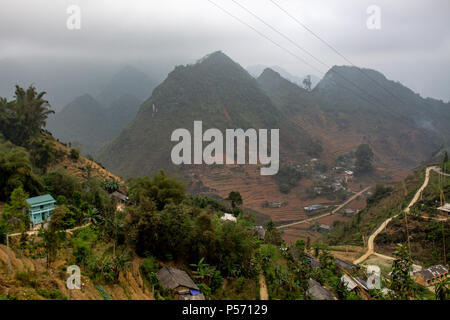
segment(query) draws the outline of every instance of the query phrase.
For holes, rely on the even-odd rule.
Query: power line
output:
[[[245,7],[236,1],[232,0],[232,1],[247,12],[281,36],[286,39],[304,52],[329,69],[343,79],[376,101],[381,105],[385,107],[390,108],[383,104],[379,99],[375,97],[359,86],[335,70],[334,70],[327,64],[321,60],[316,57],[293,40],[285,35],[255,14]],[[274,43],[273,41],[251,26],[240,19],[233,15],[228,11],[218,5],[212,1],[207,0],[212,3],[217,7],[225,12],[242,23],[251,28],[267,39]],[[289,50],[285,49],[278,44],[276,45],[292,54]],[[347,89],[351,91],[355,94],[357,94],[349,88],[344,86]],[[375,103],[368,101],[365,99],[363,99],[373,105]],[[404,117],[401,114],[394,112],[401,117]],[[306,63],[305,59],[301,59],[302,61]],[[318,68],[313,67],[316,71]],[[306,64],[312,67],[309,63]],[[336,85],[338,84],[334,81],[333,81]],[[298,58],[295,54],[294,56]]]
[[[319,63],[326,67],[329,70],[330,66],[321,60],[317,58],[312,54],[294,41],[290,38],[269,24],[261,18],[235,0],[230,0],[233,2],[248,13],[250,14],[261,22],[272,30],[274,31],[295,46],[304,52],[315,60]]]
[[[318,35],[307,26],[292,15],[286,10],[273,0],[268,0],[271,2],[287,15],[306,30],[323,43],[329,48],[342,58],[351,65],[357,68],[364,75],[390,94],[397,99],[400,99],[389,90],[381,85],[379,82],[374,79],[368,74],[358,67],[351,61],[345,56],[341,53],[333,46],[325,40]],[[401,99],[400,102],[404,103]]]
[[[251,29],[270,42],[291,55],[295,58],[301,61],[313,69],[317,71],[321,74],[326,74],[309,63],[308,62],[291,51],[287,49],[268,37],[258,30],[233,14],[227,10],[211,0],[207,0],[216,7],[244,25]],[[341,82],[341,86],[350,91],[356,96],[369,104],[376,105],[374,102],[367,99],[359,94],[355,91],[350,88],[345,86]],[[330,70],[352,84],[357,88],[364,92],[369,96],[372,96],[368,93],[363,89],[362,89],[351,81],[344,77],[334,70]],[[395,114],[401,117],[405,117],[403,115],[398,113],[391,110]],[[339,85],[333,79],[329,79],[337,86]],[[374,99],[378,100],[377,98]]]
[[[349,59],[340,52],[332,45],[317,34],[306,25],[300,21],[292,15],[275,1],[273,0],[268,0],[271,2],[282,11],[298,24],[306,30],[323,43],[352,66],[357,68],[358,71],[365,75],[365,76],[391,95],[403,104],[408,105],[403,99],[394,94],[388,89],[383,86],[376,80],[363,70],[358,67]],[[430,106],[427,102],[425,103]]]
[[[211,0],[208,0],[209,2],[230,16],[246,26],[254,31],[267,40],[281,49],[285,51],[297,59],[298,59],[322,75],[326,73],[312,65],[302,58],[297,55],[291,51],[285,48],[270,38],[268,37],[258,30],[233,14],[227,10]]]

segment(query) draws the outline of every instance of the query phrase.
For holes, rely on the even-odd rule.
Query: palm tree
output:
[[[90,206],[84,214],[84,219],[82,220],[86,223],[91,223],[95,225],[99,223],[99,221],[103,218],[98,214],[98,210],[96,208],[92,208]]]
[[[196,278],[203,280],[211,279],[214,275],[214,273],[216,268],[206,263],[204,263],[204,257],[202,257],[197,264],[190,264],[190,266],[196,268],[195,272],[194,270],[193,272]]]
[[[46,126],[46,120],[48,116],[55,112],[48,107],[50,107],[47,100],[43,99],[43,97],[46,93],[45,91],[38,93],[34,86],[30,86],[26,91],[22,88],[16,85],[16,90],[15,94],[16,100],[16,104],[19,109],[25,111],[25,113],[29,118],[30,122],[33,126],[33,131],[38,130],[41,128]]]
[[[40,129],[46,126],[46,120],[51,113],[55,112],[49,108],[48,101],[42,98],[47,92],[37,92],[35,87],[31,86],[26,90],[16,85],[15,100],[8,102],[5,98],[0,99],[0,129],[8,140],[10,140],[16,144],[24,146],[30,138],[39,134]]]

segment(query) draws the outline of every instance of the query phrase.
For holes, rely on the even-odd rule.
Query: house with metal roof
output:
[[[445,279],[449,276],[447,267],[443,265],[435,265],[426,269],[419,271],[415,273],[415,278],[416,282],[424,286],[431,286]]]
[[[165,289],[173,290],[186,300],[205,300],[205,298],[198,287],[189,276],[185,271],[168,266],[166,266],[157,271],[157,277],[160,284]]]
[[[117,191],[115,191],[109,196],[115,198],[118,202],[122,203],[126,203],[129,199],[128,196],[125,195]]]
[[[29,213],[31,226],[34,227],[37,225],[45,223],[50,221],[52,212],[56,207],[56,201],[51,195],[47,194],[45,195],[39,196],[26,199],[27,204],[29,205],[28,212]]]
[[[228,221],[237,222],[237,218],[232,214],[228,213],[224,213],[224,215],[220,218],[222,222],[223,221]]]
[[[350,274],[360,270],[360,266],[356,265],[349,261],[337,258],[335,258],[334,262],[336,266],[340,268],[340,269],[349,273]]]
[[[308,281],[308,287],[307,294],[314,300],[337,300],[330,291],[326,289],[322,286],[316,281],[310,278]]]

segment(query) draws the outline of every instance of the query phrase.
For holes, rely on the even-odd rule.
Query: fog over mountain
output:
[[[123,66],[132,65],[159,84],[175,64],[191,63],[207,53],[221,49],[245,66],[258,65],[279,66],[294,75],[316,74],[320,79],[328,70],[239,7],[229,1],[216,0],[217,4],[321,70],[323,74],[318,73],[237,21],[207,1],[133,1],[131,6],[129,1],[77,1],[73,3],[53,0],[3,0],[0,5],[0,96],[10,97],[14,84],[28,85],[33,83],[39,89],[46,90],[53,107],[58,110],[78,96],[87,92],[97,97],[104,84]],[[449,101],[450,97],[450,75],[445,71],[450,65],[450,34],[448,26],[450,11],[450,2],[446,0],[430,1],[425,7],[422,0],[382,0],[375,3],[381,8],[381,30],[369,30],[366,25],[368,15],[366,11],[373,1],[366,0],[332,1],[280,1],[280,5],[326,40],[358,66],[378,70],[391,79],[397,79],[421,95]],[[344,60],[299,26],[268,1],[247,0],[240,3],[291,38],[329,66],[347,64]],[[79,5],[81,12],[81,30],[67,30],[67,7],[73,4]]]

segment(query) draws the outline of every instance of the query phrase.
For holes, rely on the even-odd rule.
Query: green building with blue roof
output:
[[[51,195],[47,194],[45,195],[39,196],[27,199],[26,200],[29,206],[28,212],[30,216],[30,220],[32,227],[50,221],[52,212],[56,207],[56,201]]]

